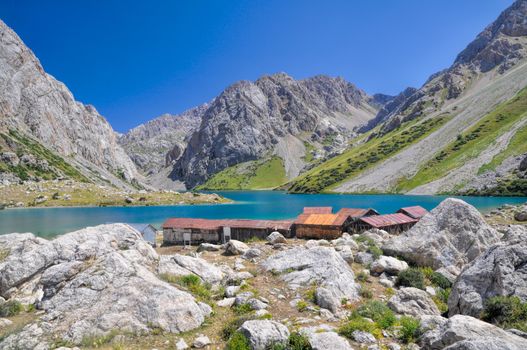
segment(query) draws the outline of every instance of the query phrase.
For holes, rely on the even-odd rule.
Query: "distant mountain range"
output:
[[[237,81],[211,101],[178,115],[166,114],[118,136],[94,108],[77,103],[65,86],[45,73],[37,59],[12,30],[0,22],[0,58],[2,90],[0,97],[0,181],[32,177],[80,177],[95,181],[111,182],[119,186],[148,186],[177,189],[246,189],[283,188],[293,192],[393,192],[423,194],[446,193],[495,194],[519,194],[527,192],[526,174],[520,165],[527,152],[527,93],[523,90],[527,85],[527,0],[519,0],[506,10],[458,55],[451,67],[432,75],[421,88],[408,88],[396,96],[377,94],[371,96],[345,79],[321,75],[298,81],[282,72],[253,81]],[[13,159],[13,152],[17,159],[29,153],[37,160],[29,165]],[[38,159],[48,162],[47,172],[36,165]]]

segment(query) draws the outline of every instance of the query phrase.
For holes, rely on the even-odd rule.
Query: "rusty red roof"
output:
[[[306,214],[331,214],[332,212],[332,207],[304,207],[303,209],[303,213]]]
[[[342,208],[336,213],[339,215],[346,215],[353,218],[357,218],[365,216],[369,214],[372,215],[379,215],[379,213],[375,211],[376,210],[370,208],[366,209],[362,208]]]
[[[412,223],[416,223],[418,220],[401,213],[396,214],[376,215],[365,217],[360,218],[359,220],[363,221],[376,228],[380,228],[390,226]]]
[[[408,207],[405,207],[398,210],[398,213],[402,213],[411,217],[415,219],[419,219],[426,215],[428,212],[426,209],[420,206],[412,206]]]
[[[243,228],[276,229],[289,230],[293,223],[293,221],[259,220],[231,219],[216,220],[193,218],[170,218],[165,221],[162,228],[179,228],[194,229],[217,230],[221,229],[223,227]]]

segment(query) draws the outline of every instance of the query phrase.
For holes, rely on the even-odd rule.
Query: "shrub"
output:
[[[359,307],[356,311],[360,316],[372,319],[377,323],[380,328],[385,329],[390,327],[395,324],[396,320],[395,314],[393,312],[386,304],[380,301],[369,301]]]
[[[193,295],[203,300],[207,301],[212,298],[211,287],[209,283],[203,283],[199,277],[193,274],[181,276],[175,278],[175,283],[187,288]],[[174,277],[170,276],[169,282],[173,283]]]
[[[378,259],[383,253],[382,249],[376,246],[377,245],[373,245],[368,248],[368,252],[372,254],[374,258],[374,259]]]
[[[197,285],[201,283],[201,282],[200,278],[196,275],[192,274],[187,274],[189,275],[182,276],[178,278],[178,282],[182,285],[188,287],[192,285]]]
[[[23,309],[23,307],[21,303],[15,300],[10,300],[0,305],[0,317],[11,317],[16,315],[20,313]]]
[[[239,315],[247,314],[252,312],[253,311],[251,307],[248,303],[242,303],[244,304],[237,305],[233,307],[234,312]]]
[[[439,273],[435,272],[433,272],[429,277],[430,282],[434,285],[443,289],[446,289],[451,288],[452,284],[446,277]]]
[[[238,332],[234,332],[227,342],[225,349],[228,350],[250,350],[251,348],[248,340],[242,333]]]
[[[308,339],[304,334],[298,332],[294,332],[289,335],[287,350],[311,350],[312,348],[310,343]]]
[[[448,300],[450,293],[451,289],[449,288],[446,289],[436,288],[436,295],[432,297],[433,300],[438,308],[441,312],[442,313],[444,313],[448,311]]]
[[[361,284],[360,295],[360,296],[367,299],[371,299],[373,297],[373,293],[372,290],[363,284],[362,286]]]
[[[416,268],[408,268],[408,269],[401,271],[398,276],[396,283],[397,286],[413,287],[425,290],[424,276],[423,272]]]
[[[338,330],[339,334],[348,338],[353,339],[352,333],[357,330],[371,333],[375,331],[377,328],[375,324],[358,315],[352,315],[349,321],[342,325]]]
[[[491,298],[486,301],[484,311],[482,317],[483,320],[490,322],[504,328],[516,328],[522,330],[527,330],[527,303],[523,303],[517,296],[497,296]]]
[[[368,273],[364,271],[360,271],[357,275],[357,279],[362,282],[366,282],[368,280],[369,276],[369,274]]]
[[[399,320],[401,327],[399,338],[406,343],[414,342],[419,336],[420,324],[419,320],[412,317],[404,316]]]
[[[316,303],[316,287],[314,286],[306,291],[304,295],[306,299],[314,303]]]
[[[300,300],[296,305],[297,310],[300,312],[302,312],[306,310],[308,306],[307,302],[303,300]]]

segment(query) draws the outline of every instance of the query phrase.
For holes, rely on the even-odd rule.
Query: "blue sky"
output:
[[[343,77],[369,92],[395,94],[408,86],[418,87],[433,73],[449,66],[462,49],[503,11],[513,0],[336,0],[314,1],[306,0],[200,1],[114,1],[64,0],[36,1],[2,0],[0,4],[0,18],[15,30],[41,61],[46,71],[65,83],[80,101],[94,105],[110,122],[116,130],[121,132],[164,113],[178,113],[211,99],[232,83],[240,79],[254,80],[263,75],[284,71],[298,79],[320,74]]]

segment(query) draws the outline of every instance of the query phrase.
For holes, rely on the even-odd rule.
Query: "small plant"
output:
[[[446,277],[439,273],[435,272],[433,272],[428,278],[432,284],[445,290],[451,288],[452,284]]]
[[[306,291],[304,295],[307,300],[316,304],[316,286],[314,286],[312,287]]]
[[[301,300],[297,302],[296,307],[299,312],[303,312],[307,309],[308,305],[307,301]]]
[[[416,268],[408,268],[408,269],[401,271],[398,276],[396,283],[397,286],[413,287],[425,290],[424,274],[420,269]]]
[[[378,259],[383,253],[382,249],[376,246],[377,245],[373,245],[368,248],[368,252],[372,254],[374,258],[374,259]]]
[[[227,342],[225,349],[228,350],[249,350],[251,349],[250,344],[247,338],[240,332],[234,332]]]
[[[186,288],[195,296],[205,301],[208,301],[212,299],[211,285],[207,283],[203,283],[199,277],[193,274],[176,277],[169,275],[168,277],[163,275],[160,277],[172,283],[172,281]]]
[[[434,271],[431,267],[421,267],[420,269],[425,277],[426,278],[430,279],[431,275],[435,272]]]
[[[380,301],[374,300],[376,301],[369,301],[359,307],[356,311],[357,314],[363,317],[369,318],[375,321],[381,329],[386,329],[394,325],[396,321],[395,313],[384,303]]]
[[[11,317],[16,315],[20,313],[23,309],[23,307],[21,303],[15,300],[10,300],[0,305],[0,317]]]
[[[312,348],[310,343],[308,339],[304,334],[298,332],[295,332],[291,333],[288,339],[288,344],[287,349],[290,350],[311,350]]]
[[[395,295],[395,290],[393,288],[389,287],[385,289],[385,294],[387,298],[389,298],[394,295]]]
[[[178,283],[184,286],[188,287],[192,285],[197,285],[201,283],[201,281],[199,277],[198,276],[193,274],[189,274],[178,278]]]
[[[450,293],[451,289],[449,288],[446,289],[436,288],[436,295],[432,297],[432,299],[435,303],[438,308],[441,312],[442,313],[446,313],[448,310],[448,300]]]
[[[245,321],[253,319],[251,317],[247,316],[240,316],[230,321],[223,327],[222,332],[222,339],[224,340],[228,340]]]
[[[0,249],[0,262],[4,261],[9,255],[10,254],[10,250],[8,249]]]
[[[515,328],[523,331],[527,331],[527,303],[522,302],[517,296],[497,296],[487,299],[482,317],[483,320],[490,322],[504,328]]]
[[[242,315],[251,313],[253,311],[251,307],[248,303],[242,303],[244,304],[237,305],[233,307],[234,312],[239,315]]]
[[[369,276],[369,274],[368,273],[364,271],[360,271],[357,275],[357,279],[361,282],[366,282],[368,280]]]
[[[406,343],[410,343],[415,341],[419,337],[420,325],[420,321],[412,317],[404,316],[399,320],[401,327],[399,338]]]
[[[104,335],[100,336],[96,335],[89,335],[84,337],[81,341],[81,345],[84,347],[90,347],[97,348],[109,343],[114,339],[117,334],[117,330],[113,330],[108,333]]]
[[[367,320],[363,317],[358,315],[352,315],[349,321],[342,325],[338,330],[339,334],[348,338],[353,339],[352,333],[357,330],[372,333],[378,328],[373,322]]]
[[[363,284],[361,286],[360,293],[359,293],[361,297],[368,299],[370,299],[373,297],[373,293],[372,290]]]

